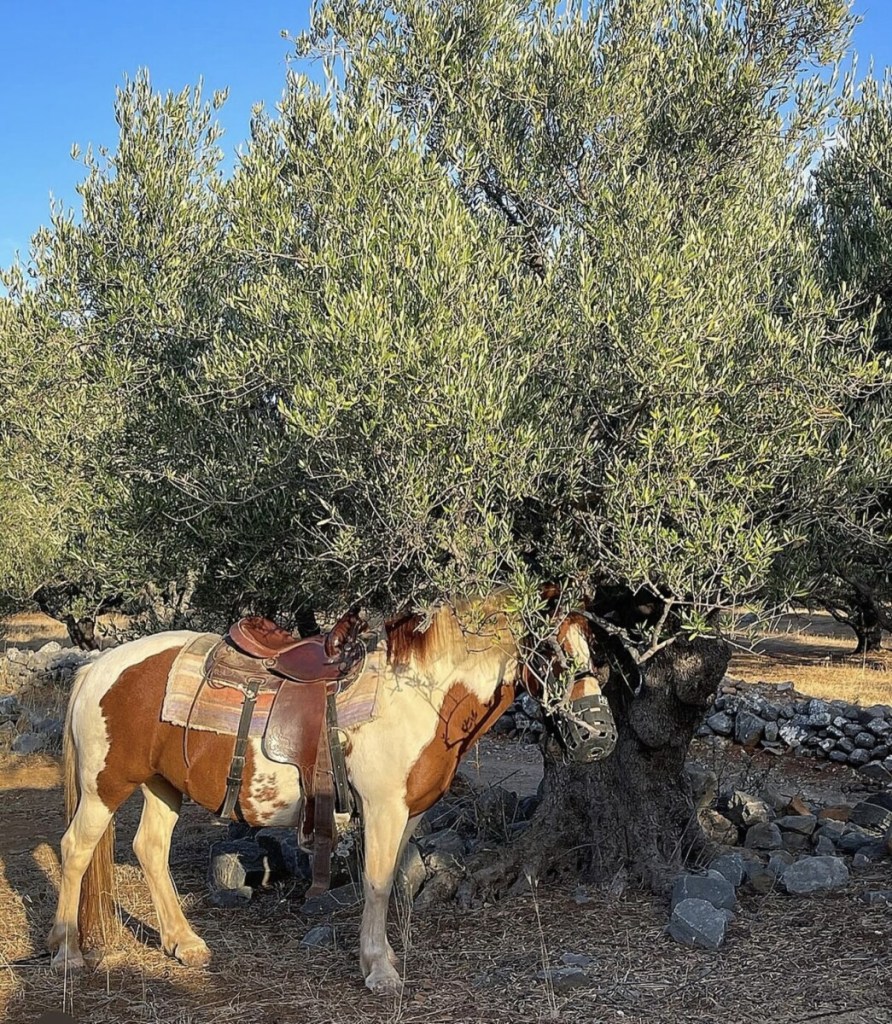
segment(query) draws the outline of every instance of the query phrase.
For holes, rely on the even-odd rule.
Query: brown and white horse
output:
[[[452,605],[441,606],[425,624],[418,615],[387,623],[381,648],[378,705],[374,719],[346,731],[346,768],[362,814],[364,830],[364,905],[360,941],[360,965],[367,987],[376,992],[393,992],[402,984],[386,933],[387,908],[395,872],[406,844],[420,818],[449,788],[462,756],[497,720],[524,686],[539,697],[558,704],[555,714],[575,724],[568,735],[585,735],[587,710],[598,697],[603,671],[593,659],[587,618],[571,612],[554,631],[554,657],[538,658],[546,672],[530,672],[529,652],[513,636],[501,599],[491,598],[475,604],[477,626],[473,631]],[[142,638],[112,649],[78,673],[70,700],[65,726],[64,756],[69,826],[61,842],[62,873],[57,914],[47,941],[58,967],[83,966],[80,938],[96,936],[113,908],[113,814],[140,787],[145,801],[133,847],[150,887],[164,950],[186,965],[205,965],[210,950],[185,919],[168,868],[170,841],[184,794],[212,811],[221,806],[233,749],[233,737],[190,730],[186,761],[184,729],[160,720],[168,674],[180,648],[197,634],[179,630]],[[297,768],[267,760],[257,739],[250,740],[240,797],[243,818],[252,826],[293,826],[300,820],[301,792]],[[574,752],[579,760],[593,760],[608,750],[582,746]]]

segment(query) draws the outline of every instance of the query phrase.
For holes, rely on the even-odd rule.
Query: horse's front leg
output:
[[[385,994],[398,992],[402,984],[400,976],[391,962],[392,951],[387,940],[386,927],[388,905],[399,857],[411,830],[408,826],[408,810],[404,802],[391,800],[379,803],[371,799],[363,802],[365,863],[363,878],[365,899],[360,936],[360,965],[368,988],[373,992]]]

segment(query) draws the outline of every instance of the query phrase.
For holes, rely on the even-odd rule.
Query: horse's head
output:
[[[590,643],[591,631],[585,616],[571,612],[560,623],[552,636],[536,645],[527,659],[524,672],[524,683],[531,694],[539,699],[545,713],[546,729],[556,740],[567,758],[577,763],[586,764],[601,760],[612,752],[616,743],[617,733],[611,709],[602,691],[599,675],[605,676],[604,667],[597,662]]]

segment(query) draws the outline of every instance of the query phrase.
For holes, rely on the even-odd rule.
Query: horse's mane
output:
[[[410,611],[385,622],[388,662],[395,667],[403,666],[412,661],[421,666],[445,658],[461,660],[473,654],[500,653],[518,647],[510,629],[505,607],[508,591],[498,591],[485,597],[452,601],[438,605],[426,614]]]

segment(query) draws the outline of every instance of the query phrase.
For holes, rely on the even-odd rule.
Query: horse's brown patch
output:
[[[503,683],[488,702],[484,702],[461,683],[453,685],[445,696],[439,715],[436,733],[411,768],[407,781],[406,802],[411,816],[422,813],[434,804],[449,789],[461,759],[467,751],[497,720],[511,704],[516,693],[514,685]]]
[[[97,780],[99,796],[110,810],[114,810],[140,785],[155,775],[160,775],[193,800],[214,813],[221,807],[225,793],[225,782],[231,762],[235,737],[191,730],[186,738],[184,728],[162,721],[160,715],[168,674],[180,648],[175,646],[123,671],[99,703],[107,722],[110,746],[105,765]],[[257,818],[250,796],[255,768],[250,744],[246,752],[241,805],[245,820],[252,825],[265,824]],[[260,788],[274,799],[279,795],[268,780]]]

